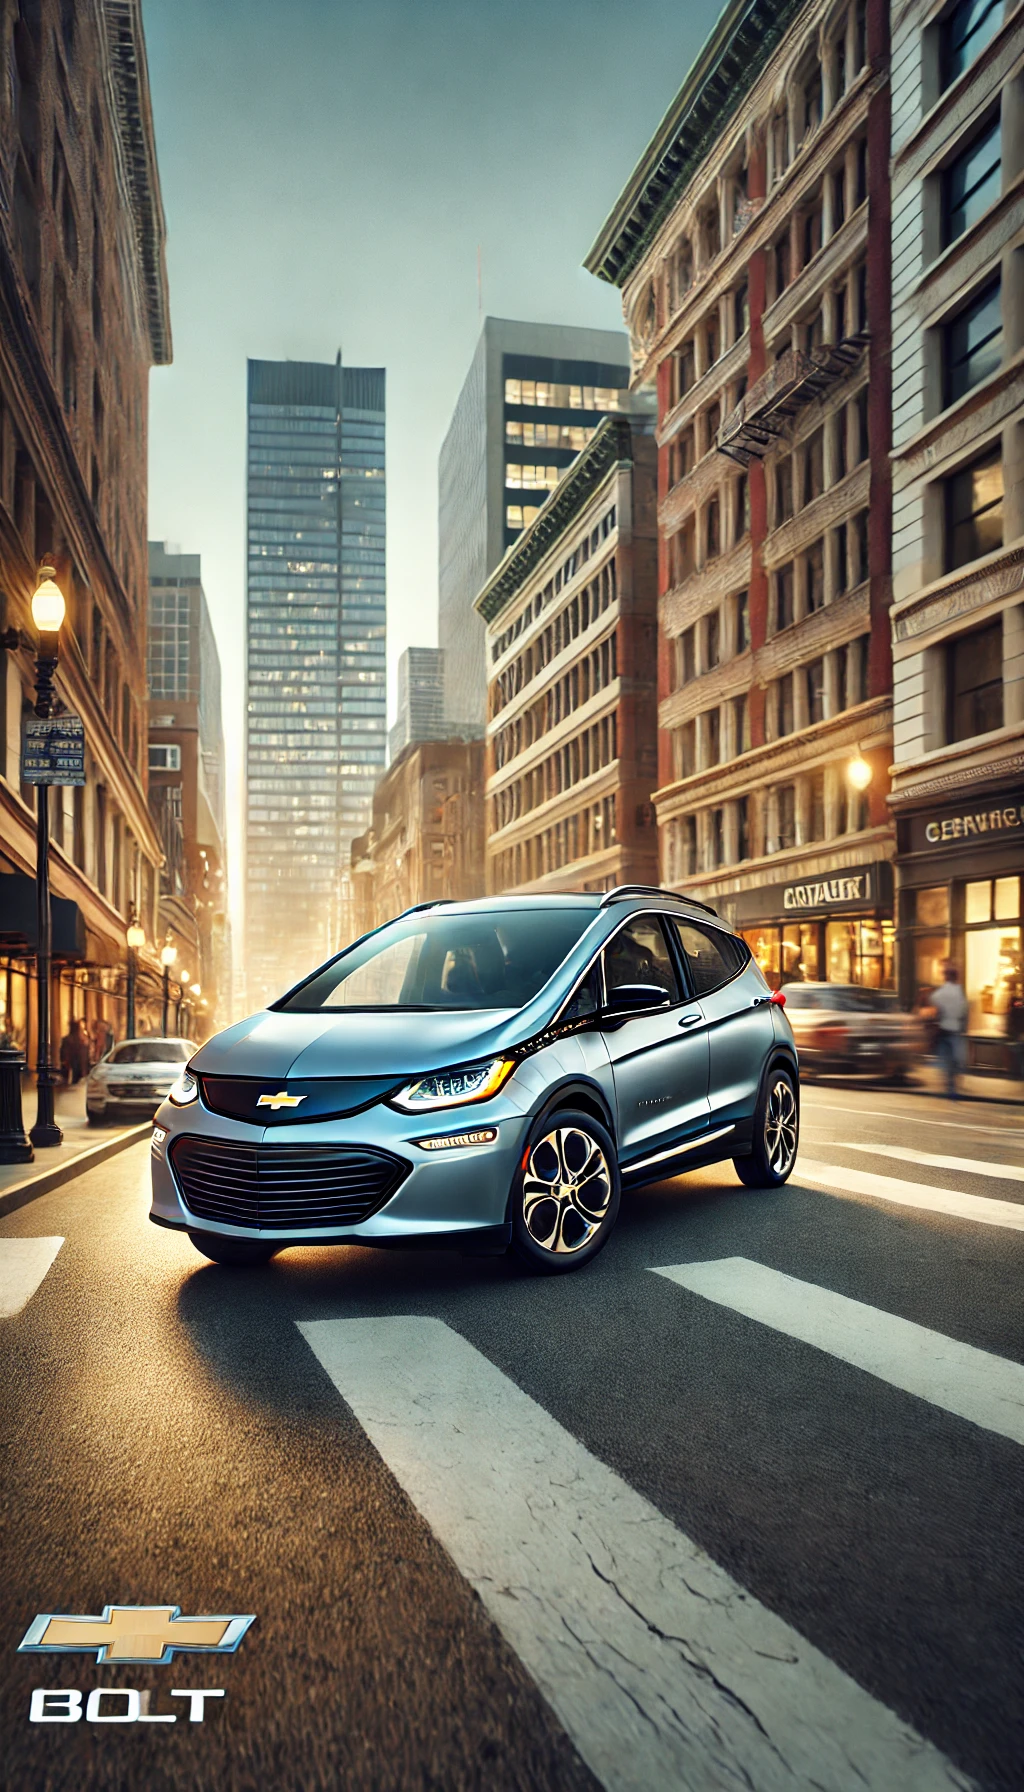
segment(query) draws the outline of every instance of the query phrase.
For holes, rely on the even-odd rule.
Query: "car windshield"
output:
[[[192,1050],[189,1042],[180,1040],[130,1040],[115,1048],[107,1061],[119,1065],[129,1064],[182,1063],[187,1062]]]
[[[401,917],[356,944],[277,1005],[285,1012],[307,1012],[338,1008],[405,1011],[519,1009],[545,985],[594,917],[593,909],[580,906],[562,909],[521,908],[469,913],[423,912]]]

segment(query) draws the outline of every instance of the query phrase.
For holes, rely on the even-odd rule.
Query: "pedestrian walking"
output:
[[[959,980],[957,968],[953,961],[945,960],[943,967],[944,981],[931,991],[931,1015],[936,1025],[936,1056],[939,1066],[944,1069],[947,1095],[952,1099],[958,1098],[957,1078],[964,1061],[964,1044],[968,1014],[968,1006],[966,994]]]
[[[60,1042],[60,1062],[62,1071],[66,1080],[74,1084],[89,1072],[89,1042],[83,1031],[81,1019],[71,1019],[68,1033]]]

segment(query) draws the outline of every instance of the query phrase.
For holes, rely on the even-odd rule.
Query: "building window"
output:
[[[808,504],[818,497],[824,491],[824,443],[823,430],[819,429],[806,442],[804,448],[804,475],[803,504]]]
[[[792,784],[778,786],[775,793],[777,816],[777,839],[776,850],[783,851],[793,848],[796,844],[796,787]]]
[[[945,405],[950,405],[999,369],[1002,357],[1001,281],[996,277],[944,328]]]
[[[750,857],[750,844],[749,797],[743,796],[737,800],[735,805],[737,825],[737,861],[744,861]]]
[[[692,775],[696,769],[695,723],[690,721],[674,731],[673,740],[674,774],[677,779],[684,779]]]
[[[711,499],[707,505],[706,518],[706,558],[710,560],[718,556],[721,550],[720,505],[718,499]]]
[[[721,712],[719,708],[713,708],[705,713],[707,752],[707,765],[712,766],[721,763]]]
[[[734,750],[736,756],[749,751],[751,747],[748,697],[744,694],[732,699]]]
[[[949,166],[945,172],[943,187],[943,247],[948,246],[974,224],[999,196],[1001,189],[1001,122],[997,119],[985,128]]]
[[[777,461],[774,470],[774,526],[777,527],[793,516],[793,474],[792,457],[788,455]]]
[[[736,594],[734,599],[736,628],[735,630],[736,652],[741,653],[749,648],[751,639],[750,632],[749,601],[749,594],[746,589]]]
[[[181,749],[179,744],[164,744],[150,743],[148,751],[149,757],[149,770],[154,771],[181,771]]]
[[[734,338],[737,342],[746,332],[749,328],[750,319],[749,300],[749,291],[745,282],[734,294]]]
[[[1004,9],[1003,0],[960,0],[942,23],[942,82],[945,89],[972,63],[986,43],[993,37],[1002,22]]]
[[[1001,547],[1003,540],[1003,471],[1000,453],[997,449],[953,475],[946,483],[946,570],[951,571]]]
[[[790,274],[790,248],[788,234],[776,243],[774,250],[775,296],[779,296],[789,284]]]
[[[676,684],[679,689],[695,677],[695,629],[692,625],[676,639]]]
[[[706,670],[716,668],[720,662],[720,614],[716,609],[706,617]]]
[[[980,735],[1003,726],[1003,633],[1001,617],[979,629],[952,639],[945,644],[946,666],[946,739],[949,743]]]
[[[816,612],[824,606],[825,599],[824,576],[824,542],[819,540],[809,548],[805,557],[806,589],[806,604],[808,613]]]
[[[776,738],[786,737],[794,731],[794,675],[791,671],[775,681],[776,699]]]
[[[812,725],[825,720],[824,702],[825,670],[823,658],[819,658],[809,664],[805,669],[808,725]]]
[[[775,631],[779,632],[792,624],[794,617],[794,565],[790,563],[779,568],[775,575]]]

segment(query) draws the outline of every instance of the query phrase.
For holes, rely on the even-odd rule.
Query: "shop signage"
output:
[[[742,926],[749,921],[774,920],[783,922],[805,916],[821,917],[835,913],[874,910],[891,902],[891,866],[886,862],[842,870],[832,875],[740,892],[734,899],[735,923]]]
[[[995,802],[983,809],[949,811],[914,817],[912,821],[912,850],[920,850],[961,842],[975,844],[986,841],[996,845],[1010,836],[1024,834],[1024,802]]]
[[[22,761],[22,778],[26,783],[34,785],[81,786],[85,784],[84,756],[84,725],[80,717],[68,713],[56,718],[29,717],[25,722]]]

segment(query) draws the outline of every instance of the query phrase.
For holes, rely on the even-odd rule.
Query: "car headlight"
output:
[[[185,1069],[172,1085],[168,1092],[168,1098],[172,1104],[179,1106],[187,1105],[197,1100],[199,1091],[197,1080]]]
[[[515,1067],[515,1059],[498,1057],[478,1065],[432,1073],[408,1084],[392,1098],[393,1105],[410,1112],[436,1110],[489,1099],[497,1093],[508,1079]]]

